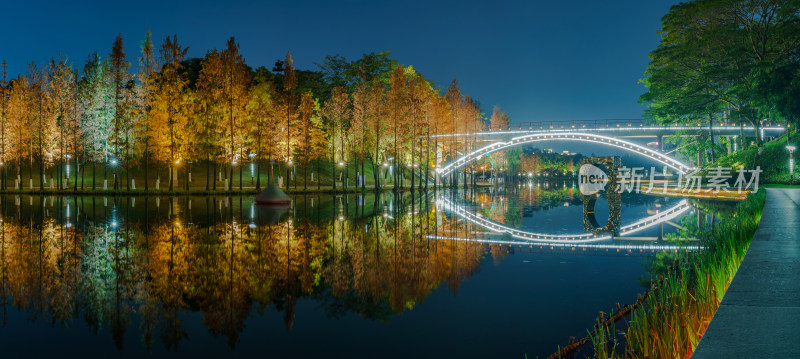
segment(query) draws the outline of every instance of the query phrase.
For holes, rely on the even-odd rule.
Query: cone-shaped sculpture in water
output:
[[[286,194],[277,186],[274,184],[269,184],[266,189],[255,197],[255,201],[257,204],[280,205],[287,205],[291,202],[291,198]]]

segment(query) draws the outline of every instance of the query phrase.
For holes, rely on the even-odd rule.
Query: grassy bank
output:
[[[789,171],[789,160],[790,152],[786,149],[787,143],[787,135],[785,134],[769,142],[765,143],[760,153],[758,147],[752,146],[721,157],[714,163],[707,167],[714,167],[718,166],[729,167],[736,169],[740,168],[753,169],[759,165],[762,171],[760,177],[760,183],[765,184],[790,184]],[[799,135],[794,133],[790,142],[796,147]],[[793,183],[797,184],[800,180],[800,174],[795,171]],[[797,163],[800,152],[795,151],[795,160]]]
[[[169,185],[169,169],[150,167],[146,172],[143,167],[112,166],[98,163],[82,166],[76,174],[72,165],[67,172],[66,166],[59,170],[55,165],[45,169],[43,183],[39,170],[35,165],[32,173],[29,167],[24,165],[19,168],[20,187],[17,186],[17,169],[14,164],[8,164],[0,174],[7,177],[7,188],[0,193],[17,194],[69,194],[92,195],[164,195],[187,194],[197,195],[216,194],[255,194],[267,186],[272,176],[272,183],[281,184],[281,188],[290,193],[330,193],[359,192],[363,189],[372,190],[376,187],[371,164],[364,166],[352,164],[342,166],[325,163],[313,164],[306,167],[298,165],[288,167],[281,164],[260,166],[248,164],[231,168],[219,168],[204,163],[184,164],[177,168],[177,177],[170,192]],[[413,180],[415,187],[425,187],[424,173],[417,169],[412,176],[411,169],[406,169],[402,176],[398,177],[397,185],[399,189],[410,189]],[[381,167],[379,175],[381,189],[394,189],[394,178],[386,168]],[[431,175],[428,179],[428,188],[432,188],[434,179]],[[363,188],[359,181],[359,175],[364,181]],[[59,184],[58,172],[63,171]],[[116,189],[114,185],[114,178],[118,179]]]
[[[73,190],[72,188],[59,190],[46,188],[42,191],[37,187],[30,189],[26,188],[18,190],[0,190],[0,194],[7,195],[59,195],[106,196],[172,196],[189,195],[193,196],[220,195],[255,195],[264,190],[264,184],[260,191],[251,186],[240,190],[236,187],[232,190],[225,190],[221,188],[217,190],[206,190],[202,188],[178,189],[168,190],[163,188],[158,190],[153,189],[147,190],[138,189],[134,190],[93,189]],[[371,192],[375,192],[375,188],[370,185],[365,188],[352,186],[345,189],[340,187],[334,190],[331,186],[319,187],[309,187],[304,190],[301,186],[296,189],[292,187],[282,189],[289,194],[335,194]],[[450,188],[449,186],[441,184],[437,186],[429,185],[427,190]],[[394,191],[392,184],[380,188],[380,191]],[[398,187],[398,191],[411,191],[411,186]],[[480,183],[475,187],[491,187],[491,184]],[[418,191],[423,191],[426,187],[414,187]]]
[[[669,262],[660,273],[656,273],[650,288],[638,297],[633,306],[618,306],[608,315],[601,313],[587,337],[566,347],[570,350],[559,349],[552,357],[560,357],[579,348],[583,344],[591,345],[591,352],[597,358],[689,358],[698,343],[723,297],[745,255],[759,222],[767,191],[761,190],[739,204],[707,234],[702,243],[703,251],[681,253],[668,257]],[[616,328],[616,322],[628,317],[627,329],[619,332]]]
[[[761,190],[734,208],[732,215],[725,218],[715,226],[703,242],[705,249],[698,252],[690,252],[678,258],[674,266],[652,286],[650,293],[641,306],[632,312],[626,335],[625,357],[667,358],[689,357],[693,351],[713,316],[745,255],[759,222],[767,191]],[[596,347],[595,351],[601,358],[603,353],[608,353],[602,345]]]
[[[339,165],[319,162],[306,166],[299,164],[290,167],[280,163],[274,165],[247,163],[221,168],[209,163],[183,163],[176,166],[172,191],[225,191],[231,185],[233,191],[254,192],[257,186],[265,188],[272,176],[272,183],[281,183],[281,187],[296,191],[304,190],[309,191],[332,190],[335,183],[337,190],[341,190],[346,186],[350,191],[360,187],[359,177],[363,178],[365,187],[370,188],[375,186],[375,178],[372,165],[368,163],[362,167],[360,163],[352,163]],[[7,183],[7,191],[34,191],[66,189],[73,191],[89,192],[102,191],[106,192],[121,191],[128,193],[140,192],[146,188],[154,192],[158,181],[158,191],[165,191],[169,189],[169,169],[164,166],[149,166],[146,172],[143,166],[134,166],[126,167],[122,164],[88,163],[80,167],[76,173],[74,164],[59,166],[49,164],[42,175],[37,163],[32,168],[24,162],[17,168],[15,163],[6,163],[1,169],[0,176],[5,176]],[[390,174],[387,168],[379,167],[380,186],[385,187],[392,187],[394,178]],[[397,184],[401,187],[410,187],[412,178],[411,168],[405,168]],[[416,168],[413,179],[415,187],[424,184],[424,172]],[[20,187],[16,188],[17,172],[19,172]],[[428,177],[429,184],[434,182],[433,177]]]

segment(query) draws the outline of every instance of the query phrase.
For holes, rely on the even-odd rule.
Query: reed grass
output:
[[[651,288],[639,296],[638,305],[633,305],[626,331],[617,333],[614,329],[614,320],[605,319],[602,313],[588,337],[592,343],[594,356],[598,358],[689,358],[703,334],[743,259],[760,220],[766,192],[762,190],[751,195],[733,209],[731,214],[718,223],[703,239],[704,251],[682,253],[665,274],[651,284]],[[623,344],[617,338],[624,333]]]

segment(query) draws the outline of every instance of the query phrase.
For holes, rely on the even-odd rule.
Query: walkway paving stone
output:
[[[800,259],[800,188],[769,188],[761,220],[745,257],[711,322],[692,356],[693,359],[721,358],[800,358]]]

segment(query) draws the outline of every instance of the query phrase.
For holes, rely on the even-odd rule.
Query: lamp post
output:
[[[290,168],[291,166],[291,176],[294,182],[294,186],[296,191],[297,185],[296,172],[296,168],[293,164],[293,158],[289,156],[288,165]],[[288,174],[287,177],[287,184],[286,188],[288,189],[289,187],[289,183]]]
[[[69,162],[71,158],[71,155],[67,154],[68,155],[65,155],[66,160],[66,164],[65,166],[66,174],[67,186],[68,188],[68,183],[70,176],[70,166]],[[2,165],[1,163],[0,165]]]
[[[292,172],[293,168],[293,160],[292,156],[288,156],[287,158],[286,156],[286,168],[285,166],[286,172],[286,181],[285,188],[288,190],[290,186],[290,179]]]
[[[110,163],[112,167],[112,174],[114,182],[116,181],[116,166],[118,163],[117,159],[113,158],[110,161]],[[107,178],[107,174],[106,173],[106,178],[104,178],[104,190],[107,190],[108,184]]]
[[[173,172],[173,177],[171,183],[171,187],[172,185],[172,181],[174,181],[177,186],[180,187],[180,184],[178,178],[179,164],[180,166],[181,161],[182,160],[178,159],[173,163],[175,164]],[[188,181],[187,183],[187,191],[188,189]]]
[[[383,164],[382,165],[383,167],[382,186],[386,186],[388,184],[386,184],[388,177],[393,175],[394,156],[389,158],[384,160]],[[393,188],[395,184],[394,178],[393,179]]]
[[[382,165],[383,167],[383,171],[382,169],[383,174],[378,176],[378,179],[381,185],[385,185],[386,178],[387,178],[389,163],[385,161],[384,161]]]
[[[345,191],[347,188],[347,168],[344,168],[344,179],[343,184]],[[344,162],[340,162],[338,163],[339,167],[345,167],[345,163]]]
[[[793,169],[794,165],[793,160],[793,152],[796,148],[795,146],[791,145],[787,145],[786,148],[790,151],[789,164],[790,184],[793,184]]]
[[[254,184],[255,172],[255,168],[254,157],[257,155],[254,153],[249,153],[248,156],[250,160],[249,167],[250,167],[251,181],[251,185]]]

